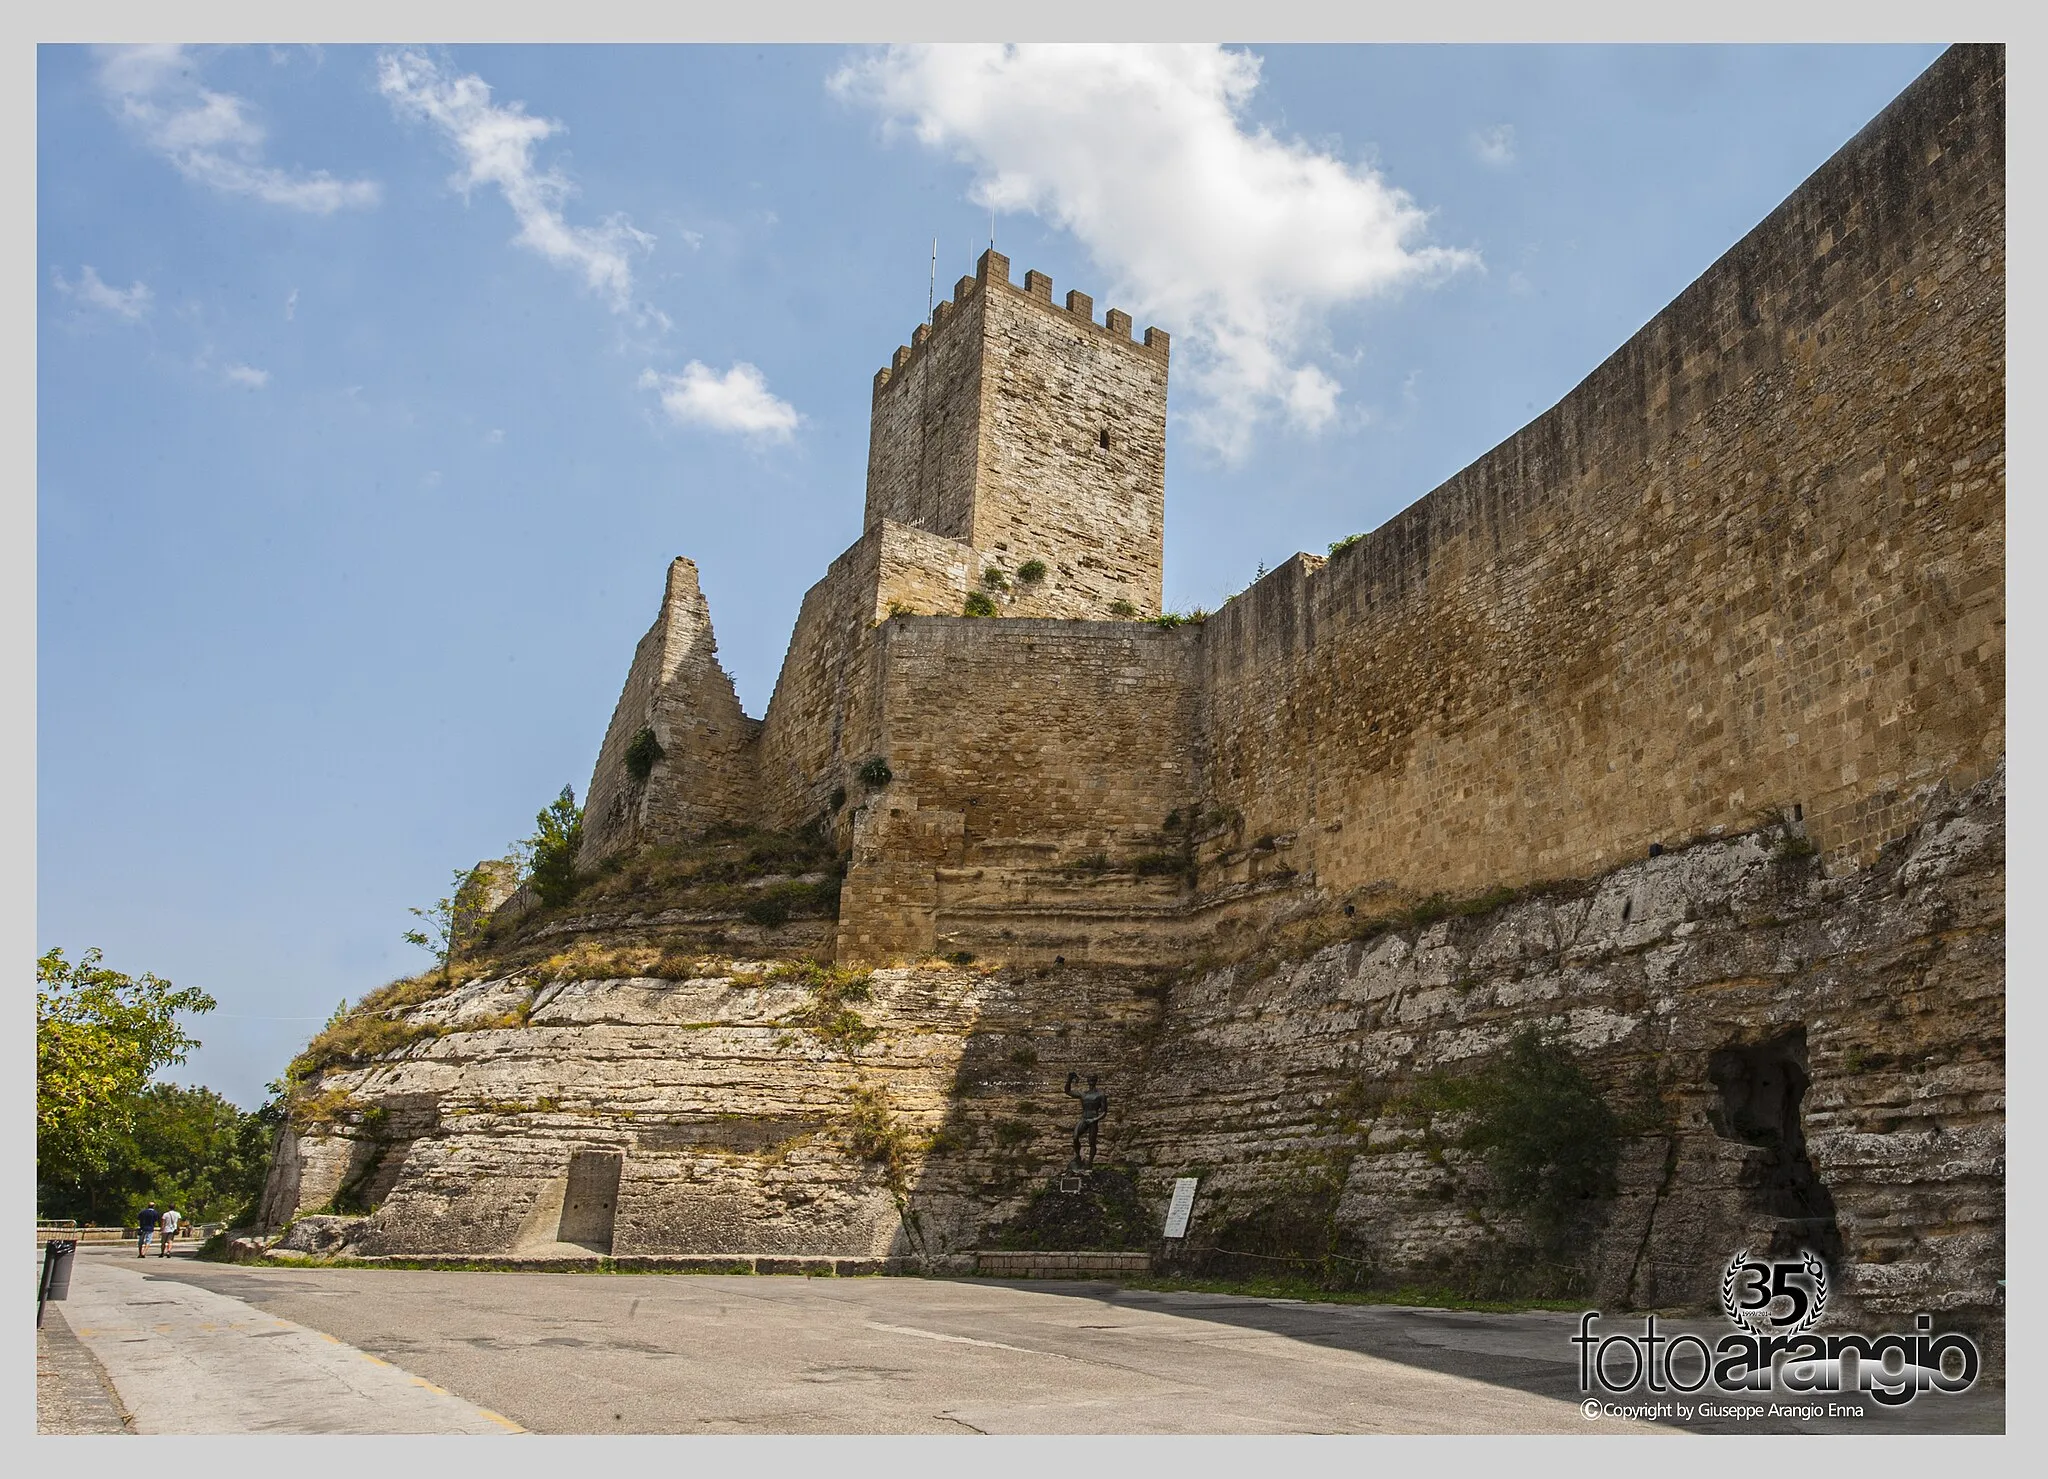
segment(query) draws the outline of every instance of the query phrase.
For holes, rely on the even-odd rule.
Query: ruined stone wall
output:
[[[1194,629],[1163,630],[1146,623],[1019,620],[941,621],[893,621],[882,631],[887,756],[899,780],[919,795],[921,805],[963,812],[968,856],[989,860],[1020,851],[1061,864],[1092,853],[1117,857],[1156,846],[1165,815],[1187,804],[1195,788],[1196,677]]]
[[[1427,497],[1329,560],[1291,562],[1209,620],[1202,640],[1211,713],[1209,786],[1254,834],[1300,832],[1299,858],[1326,891],[1414,896],[1588,873],[1663,842],[1744,826],[1766,808],[1798,806],[1833,867],[1864,862],[1905,827],[1929,786],[1980,777],[2004,748],[2004,171],[2002,50],[1953,48],[1786,202],[1558,405]]]
[[[760,725],[742,712],[730,677],[718,662],[710,617],[694,563],[679,556],[669,567],[663,601],[655,622],[637,646],[622,694],[609,725],[585,798],[584,840],[578,861],[585,868],[622,849],[648,842],[674,841],[716,823],[750,821],[757,808],[754,741]],[[663,753],[643,780],[630,774],[627,752],[642,728],[652,728]]]

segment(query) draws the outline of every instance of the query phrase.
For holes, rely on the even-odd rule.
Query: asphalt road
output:
[[[1539,1313],[1494,1315],[1141,1291],[1088,1282],[673,1275],[588,1275],[221,1266],[178,1259],[149,1264],[148,1280],[181,1280],[338,1339],[535,1432],[576,1433],[1642,1433],[1654,1426],[1583,1416],[1572,1345],[1576,1316]],[[1991,1388],[1859,1419],[1666,1423],[1663,1431],[2003,1431],[2003,1391]]]

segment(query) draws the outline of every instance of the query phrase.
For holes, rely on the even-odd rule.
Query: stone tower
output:
[[[1069,291],[1063,307],[1053,303],[1051,278],[1027,271],[1022,289],[1010,283],[1008,259],[990,249],[934,315],[874,378],[865,530],[893,521],[964,543],[974,551],[974,580],[993,566],[1010,578],[1033,559],[1047,567],[1043,581],[1032,582],[1031,616],[1102,619],[1133,614],[1113,604],[1126,601],[1139,617],[1160,614],[1162,596],[1165,432],[1169,335],[1152,327],[1134,342],[1130,315],[1112,308],[1098,324],[1088,295]]]

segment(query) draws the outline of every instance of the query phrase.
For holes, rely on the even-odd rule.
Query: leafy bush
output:
[[[444,982],[449,976],[454,955],[465,951],[487,927],[491,880],[484,866],[453,870],[451,892],[427,908],[413,907],[409,911],[430,927],[405,931],[401,936],[406,942],[427,950],[437,958]]]
[[[1333,557],[1341,551],[1359,542],[1365,537],[1363,533],[1356,533],[1333,542],[1328,547],[1328,554]]]
[[[992,590],[1005,590],[1009,588],[1009,578],[999,566],[991,565],[983,570],[981,577],[982,584]]]
[[[917,1137],[897,1121],[889,1110],[884,1089],[878,1086],[861,1085],[851,1090],[849,1110],[843,1122],[843,1143],[847,1151],[862,1160],[880,1166],[889,1185],[900,1193],[905,1190],[910,1164],[917,1148]]]
[[[786,923],[791,913],[789,901],[778,892],[771,891],[765,893],[746,904],[742,912],[751,923],[767,928],[777,928]]]
[[[985,1246],[1030,1250],[1109,1250],[1142,1249],[1150,1246],[1154,1232],[1153,1213],[1140,1196],[1135,1177],[1128,1168],[1098,1165],[1086,1179],[1079,1194],[1062,1192],[1056,1180],[1040,1185],[1016,1217],[991,1233]]]
[[[862,764],[856,772],[856,778],[871,790],[883,788],[890,784],[893,779],[893,773],[885,758],[877,756],[871,758]]]
[[[651,726],[643,726],[635,735],[626,750],[624,758],[627,770],[635,780],[644,782],[649,776],[654,766],[664,756],[665,751]]]
[[[1185,871],[1188,865],[1185,857],[1179,853],[1161,851],[1141,854],[1133,858],[1130,864],[1132,871],[1141,876],[1161,876]]]
[[[1035,558],[1024,561],[1018,568],[1017,573],[1018,579],[1027,584],[1034,584],[1043,580],[1047,573],[1047,565],[1041,560]]]
[[[835,813],[842,809],[847,799],[847,793],[844,787],[837,787],[831,792],[828,802],[829,810]]]
[[[971,618],[980,617],[994,617],[997,613],[997,608],[992,598],[983,591],[972,591],[967,594],[963,604],[963,615]]]
[[[1494,1197],[1503,1208],[1520,1215],[1538,1241],[1548,1247],[1560,1243],[1588,1201],[1613,1195],[1619,1135],[1616,1117],[1567,1047],[1531,1026],[1515,1034],[1502,1058],[1488,1069],[1452,1083],[1448,1096],[1451,1107],[1470,1109],[1472,1117],[1460,1137],[1460,1146],[1483,1156],[1493,1182]]]
[[[107,1165],[74,1181],[39,1186],[39,1215],[74,1218],[88,1225],[130,1224],[145,1201],[179,1209],[190,1224],[233,1218],[261,1196],[278,1113],[274,1108],[247,1113],[209,1089],[153,1082],[126,1101],[124,1122],[110,1128]]]
[[[1127,599],[1121,597],[1112,601],[1108,608],[1111,615],[1123,619],[1137,618],[1138,612],[1137,607]]]

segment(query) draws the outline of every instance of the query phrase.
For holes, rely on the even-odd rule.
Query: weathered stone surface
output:
[[[1171,1175],[1204,1172],[1202,1224],[1212,1244],[1255,1214],[1334,1190],[1334,1224],[1385,1277],[1423,1279],[1478,1262],[1520,1229],[1485,1208],[1485,1172],[1455,1147],[1455,1123],[1399,1110],[1399,1090],[1427,1073],[1478,1064],[1531,1023],[1566,1039],[1636,1122],[1620,1166],[1620,1195],[1587,1233],[1579,1288],[1612,1307],[1711,1306],[1720,1265],[1739,1247],[1839,1240],[1839,1309],[1895,1317],[1926,1309],[1991,1321],[2004,1244],[2003,767],[1964,796],[1941,798],[1923,824],[1863,872],[1831,878],[1772,831],[1693,847],[1616,869],[1569,898],[1534,898],[1476,917],[1329,947],[1266,974],[1249,965],[1214,971],[1174,988],[1122,1152],[1156,1167],[1160,1199]],[[1810,1085],[1797,1109],[1813,1176],[1832,1201],[1831,1227],[1801,1225],[1756,1184],[1770,1154],[1731,1130],[1711,1069],[1714,1054],[1794,1034]]]
[[[584,838],[579,860],[586,868],[637,842],[673,842],[716,823],[746,821],[756,812],[755,739],[761,724],[743,714],[730,678],[718,662],[709,613],[694,563],[680,556],[671,563],[660,613],[637,647],[622,695],[609,725],[585,799]],[[652,731],[662,753],[644,778],[632,774],[627,753],[642,730]]]
[[[1109,323],[1097,324],[1087,295],[1071,294],[1065,308],[1054,306],[1049,278],[1032,271],[1021,289],[1010,284],[1008,259],[990,249],[938,315],[937,325],[875,379],[865,523],[870,530],[889,519],[958,541],[973,551],[972,579],[990,568],[1009,576],[1036,559],[1047,568],[1041,580],[1007,579],[993,590],[1018,615],[1102,619],[1120,599],[1144,617],[1160,613],[1162,577],[1168,336],[1150,329],[1143,343],[1132,341],[1128,316],[1112,311]]]
[[[1388,1281],[1441,1279],[1520,1241],[1520,1225],[1488,1204],[1485,1171],[1457,1148],[1454,1121],[1400,1109],[1401,1091],[1429,1072],[1483,1064],[1521,1027],[1538,1024],[1568,1041],[1628,1124],[1615,1199],[1596,1208],[1571,1261],[1573,1286],[1611,1308],[1710,1306],[1719,1267],[1736,1248],[1818,1241],[1838,1263],[1837,1315],[1891,1318],[1927,1309],[1989,1329],[2003,1246],[2003,766],[1968,793],[1939,799],[1920,826],[1864,871],[1829,877],[1779,829],[1706,843],[1633,863],[1559,893],[1286,958],[1181,972],[923,967],[875,971],[849,1005],[868,1040],[833,1043],[805,1024],[816,988],[757,963],[698,980],[484,981],[415,1011],[455,1019],[524,992],[527,1025],[457,1031],[376,1064],[326,1076],[356,1104],[325,1132],[285,1138],[265,1201],[273,1217],[324,1204],[344,1182],[387,1188],[368,1218],[318,1218],[285,1247],[376,1254],[526,1254],[556,1250],[571,1157],[599,1151],[620,1158],[615,1231],[575,1255],[958,1259],[1010,1219],[1067,1157],[1072,1105],[1059,1091],[1069,1070],[1102,1074],[1113,1098],[1101,1159],[1134,1167],[1161,1217],[1175,1176],[1204,1178],[1188,1251],[1229,1250],[1234,1225],[1305,1205]],[[1809,1086],[1791,1105],[1828,1224],[1803,1224],[1770,1189],[1771,1150],[1747,1139],[1715,1077],[1716,1054],[1794,1040]],[[853,1147],[863,1094],[907,1137],[897,1175]]]

